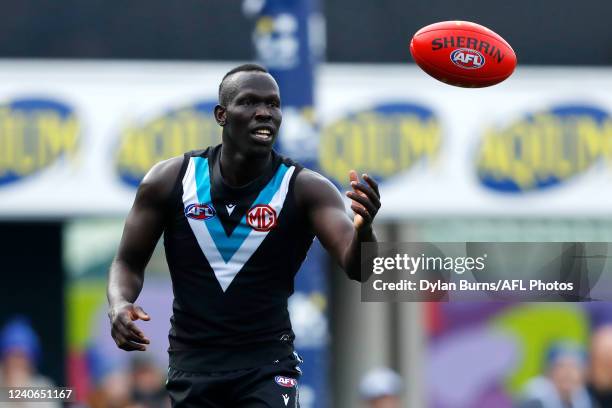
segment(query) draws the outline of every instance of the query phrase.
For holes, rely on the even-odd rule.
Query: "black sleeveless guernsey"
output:
[[[213,372],[255,367],[289,355],[293,352],[293,334],[287,308],[288,298],[293,292],[294,278],[314,238],[305,217],[296,204],[293,190],[296,176],[303,169],[298,164],[274,152],[270,163],[261,176],[244,186],[237,188],[226,185],[222,178],[219,161],[221,145],[186,153],[169,208],[169,215],[164,235],[164,244],[174,292],[173,313],[169,338],[170,365],[179,370],[195,372]]]

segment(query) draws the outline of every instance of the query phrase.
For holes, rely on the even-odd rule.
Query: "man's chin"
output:
[[[251,145],[257,146],[266,147],[271,149],[274,144],[276,138],[275,135],[271,135],[264,137],[256,135],[251,133],[250,135],[249,133],[249,140]]]
[[[276,137],[272,137],[266,140],[264,140],[254,137],[250,137],[247,150],[255,155],[264,155],[269,153],[273,149]]]
[[[246,137],[240,138],[231,138],[224,141],[231,145],[236,150],[242,153],[243,155],[251,157],[266,156],[272,151],[276,140],[276,135],[267,140],[262,140],[250,134]]]

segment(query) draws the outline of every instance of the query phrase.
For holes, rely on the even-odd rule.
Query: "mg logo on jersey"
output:
[[[213,217],[217,214],[211,204],[189,204],[185,209],[185,216],[189,218],[200,220],[205,220]]]
[[[261,231],[263,232],[268,231],[275,227],[277,223],[277,215],[275,210],[271,206],[267,205],[254,205],[248,212],[246,218],[247,224],[257,231]]]
[[[283,387],[290,388],[295,387],[297,384],[297,380],[292,378],[281,376],[276,376],[275,378],[275,382],[279,385]]]
[[[454,50],[450,55],[451,61],[460,68],[469,69],[477,69],[483,67],[485,64],[485,59],[483,55],[479,52],[475,50],[467,48],[462,48]]]

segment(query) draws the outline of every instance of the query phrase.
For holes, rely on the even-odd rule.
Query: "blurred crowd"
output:
[[[85,402],[70,405],[75,407],[108,408],[170,408],[170,402],[165,390],[165,374],[147,354],[140,353],[131,355],[130,364],[126,367],[105,370],[93,386],[93,391],[85,397]],[[23,317],[16,317],[8,322],[0,332],[0,387],[50,387],[55,385],[50,379],[40,374],[37,369],[41,354],[41,346],[39,338],[27,319]],[[57,400],[53,402],[38,402],[0,403],[1,407],[30,408],[60,408],[63,404]]]
[[[362,378],[359,389],[359,392],[365,408],[398,408],[402,407],[401,398],[401,394],[403,390],[403,379],[394,371],[385,367],[379,367],[370,371]]]
[[[543,357],[544,372],[527,382],[522,391],[516,398],[515,408],[612,408],[612,324],[597,327],[591,335],[589,350],[573,342],[557,340],[552,343]],[[397,373],[387,368],[377,368],[366,373],[362,379],[359,389],[363,408],[398,408],[406,406],[401,400],[405,382]],[[472,407],[476,408],[496,408],[494,407]]]
[[[605,325],[595,330],[592,335],[589,350],[585,350],[577,344],[557,342],[550,347],[546,357],[544,373],[528,382],[517,406],[521,408],[605,408],[612,407],[612,325]]]
[[[612,325],[603,325],[592,333],[589,350],[575,343],[555,340],[544,357],[544,372],[527,383],[517,401],[516,408],[612,408]],[[165,375],[155,361],[143,353],[130,355],[130,364],[124,368],[107,370],[95,383],[92,391],[79,406],[95,408],[170,408],[170,402],[165,390]],[[37,335],[26,318],[16,317],[8,322],[0,332],[0,387],[53,387],[52,381],[39,373],[37,369],[41,354],[41,345]],[[364,408],[399,408],[403,406],[401,399],[405,381],[395,372],[387,368],[376,368],[363,376],[359,389]],[[62,404],[58,402],[17,403],[15,407],[59,408]]]
[[[54,384],[47,378],[37,372],[37,367],[41,354],[41,347],[39,339],[26,318],[22,317],[16,317],[7,323],[0,333],[0,386],[13,388],[30,387],[50,387]],[[62,406],[60,402],[36,402],[24,403],[13,404],[22,408],[58,408]]]
[[[134,354],[131,358],[131,364],[127,370],[123,369],[113,370],[107,373],[95,387],[94,392],[89,395],[87,406],[93,408],[170,408],[170,401],[165,389],[165,375],[152,359],[145,354]]]

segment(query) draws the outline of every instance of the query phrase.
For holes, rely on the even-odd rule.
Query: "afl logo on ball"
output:
[[[464,69],[477,69],[483,67],[485,64],[485,59],[483,55],[479,52],[475,50],[467,48],[460,48],[453,51],[450,55],[451,61],[456,65]]]
[[[201,220],[205,220],[214,217],[216,213],[212,205],[206,204],[189,204],[185,209],[185,216],[192,219]]]
[[[276,376],[275,378],[275,382],[279,385],[283,387],[290,388],[295,387],[297,384],[297,380],[292,378],[281,376]]]
[[[254,230],[263,232],[268,231],[275,227],[277,223],[277,215],[275,210],[271,206],[267,205],[254,205],[248,212],[246,218],[248,225],[254,229]]]

